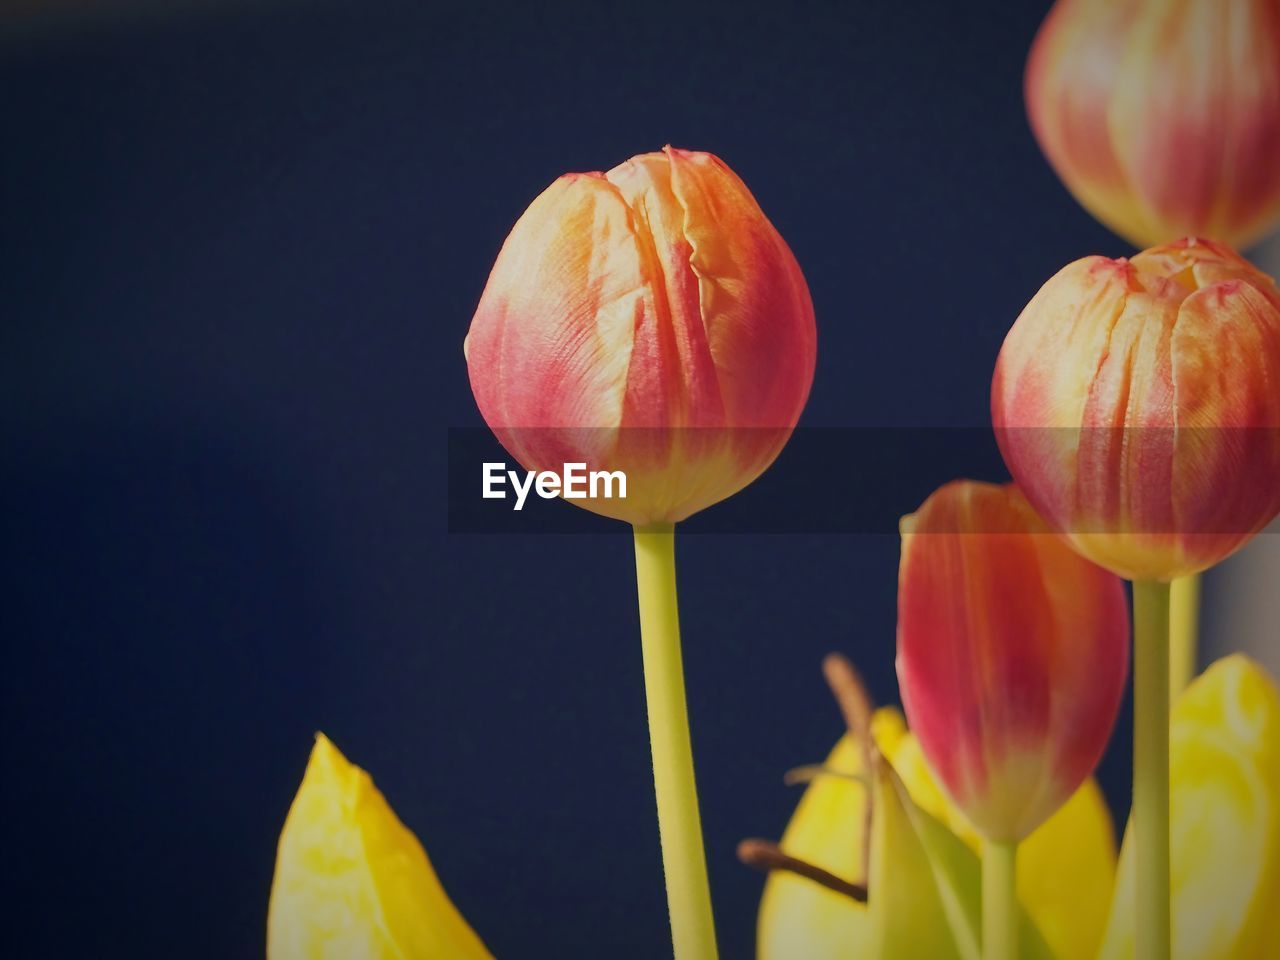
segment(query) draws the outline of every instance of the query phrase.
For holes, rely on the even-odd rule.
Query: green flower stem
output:
[[[1197,573],[1172,581],[1170,604],[1170,695],[1173,700],[1184,690],[1197,673],[1198,657],[1198,628],[1201,588],[1201,576]]]
[[[658,820],[675,960],[715,960],[718,954],[697,797],[683,673],[676,586],[673,524],[635,528],[635,547],[644,672]]]
[[[982,913],[983,919],[982,960],[1018,960],[1018,915],[1015,867],[1017,843],[986,840],[982,852]]]
[[[1171,948],[1170,897],[1169,730],[1170,694],[1170,584],[1151,581],[1134,581],[1134,769],[1132,819],[1136,849],[1136,874],[1135,960],[1169,960]]]

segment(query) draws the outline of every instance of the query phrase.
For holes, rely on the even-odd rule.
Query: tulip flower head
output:
[[[814,774],[779,844],[745,840],[738,853],[745,863],[770,871],[758,914],[758,960],[840,960],[867,955],[892,960],[973,956],[973,930],[965,920],[965,903],[975,916],[979,898],[977,856],[984,842],[938,786],[900,712],[893,708],[874,710],[850,663],[833,654],[823,666],[850,729]],[[1116,858],[1114,832],[1104,798],[1096,783],[1088,779],[1064,806],[1031,835],[1018,851],[1018,898],[1029,924],[1023,957],[1053,956],[1057,960],[1094,960],[1111,897]],[[946,918],[924,916],[940,899],[953,905]],[[951,843],[920,843],[950,833]]]
[[[638,524],[677,521],[744,488],[771,464],[786,442],[805,404],[814,372],[816,333],[808,288],[792,253],[741,180],[722,161],[709,154],[669,148],[629,160],[609,172],[563,175],[538,197],[516,224],[498,256],[466,339],[465,349],[472,388],[482,414],[508,451],[529,470],[559,470],[565,462],[584,462],[592,470],[623,470],[628,480],[627,498],[574,501],[599,513]]]
[[[907,719],[936,777],[952,801],[987,839],[1005,843],[1023,840],[1074,794],[1094,768],[1111,733],[1126,678],[1128,659],[1128,612],[1121,580],[1078,556],[1043,523],[1016,487],[957,481],[937,490],[916,513],[902,520],[897,669]]]
[[[1190,238],[1118,261],[1094,256],[1071,263],[1044,285],[1015,322],[999,355],[992,384],[992,418],[1005,463],[1036,509],[1086,557],[1130,579],[1166,580],[1202,570],[1222,560],[1270,522],[1280,509],[1280,297],[1274,282],[1224,245]]]
[[[1079,202],[1101,221],[1142,248],[1188,234],[1211,235],[1243,247],[1262,236],[1280,220],[1280,4],[1268,0],[1058,0],[1032,46],[1025,79],[1026,103],[1033,130],[1049,161]]]

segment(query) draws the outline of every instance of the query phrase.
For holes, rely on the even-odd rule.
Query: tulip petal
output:
[[[1198,289],[1185,300],[1171,340],[1173,386],[1179,397],[1179,442],[1172,467],[1172,503],[1176,512],[1174,529],[1189,531],[1180,540],[1181,551],[1195,567],[1215,562],[1224,550],[1234,550],[1260,531],[1280,509],[1280,314],[1258,287],[1237,278]],[[1203,496],[1203,491],[1230,490],[1240,477],[1270,478],[1249,496]]]
[[[448,898],[418,840],[401,823],[365,772],[349,763],[325,736],[318,734],[304,778],[286,820],[280,839],[269,910],[267,960],[489,960],[491,955]]]
[[[1094,960],[1101,941],[1113,890],[1116,865],[1116,844],[1110,810],[1096,781],[1091,778],[1047,821],[1018,847],[1016,871],[1017,894],[1057,960]]]
[[[761,901],[757,931],[757,954],[760,960],[848,960],[862,956],[870,945],[871,927],[867,906],[791,873],[775,871],[769,875]],[[854,883],[865,882],[864,857],[867,785],[840,777],[820,776],[808,785],[779,844],[784,852]],[[824,766],[831,771],[853,775],[864,774],[861,749],[848,734],[835,745]]]
[[[623,424],[632,427],[676,426],[697,428],[722,426],[726,417],[715,363],[712,357],[700,301],[698,278],[691,265],[693,248],[686,234],[688,218],[674,189],[674,171],[665,154],[638,155],[605,174],[633,214],[641,267],[657,294],[652,300],[653,312],[635,327]],[[668,416],[654,420],[655,409],[667,409]]]
[[[1103,257],[1089,257],[1071,263],[1043,285],[1024,310],[1023,316],[1053,316],[1055,323],[1018,323],[1012,328],[998,357],[992,385],[992,418],[1005,460],[1037,464],[1037,484],[1026,491],[1039,511],[1051,521],[1068,514],[1077,500],[1078,452],[1093,377],[1107,351],[1113,324],[1123,311],[1133,284],[1130,273],[1123,265]]]
[[[1031,126],[1048,160],[1073,195],[1090,213],[1125,237],[1144,237],[1159,227],[1152,223],[1150,214],[1129,189],[1128,176],[1113,147],[1109,118],[1110,103],[1119,75],[1125,39],[1134,19],[1135,6],[1106,0],[1076,0],[1054,5],[1031,48],[1025,78],[1025,97]]]
[[[812,302],[800,268],[787,244],[765,215],[744,183],[716,156],[667,147],[673,190],[685,212],[685,235],[691,247],[690,266],[698,279],[701,311],[711,352],[715,359],[721,394],[729,421],[761,427],[788,427],[796,421],[806,401],[816,355]],[[753,373],[767,362],[775,372],[764,380]]]
[[[498,438],[517,447],[513,451],[531,469],[551,466],[522,448],[520,431],[532,428],[602,428],[620,423],[631,363],[633,329],[656,314],[652,277],[643,271],[631,212],[616,189],[600,175],[570,175],[559,178],[532,203],[513,228],[497,259],[464,345],[477,404],[489,424],[506,432]],[[655,423],[665,422],[670,404],[661,388],[651,395],[650,415]],[[595,243],[582,243],[583,236],[595,237]]]
[[[1280,956],[1280,927],[1275,906],[1280,902],[1280,692],[1263,668],[1238,653],[1216,662],[1187,688],[1174,707],[1171,722],[1171,803],[1173,960],[1252,960]],[[1134,842],[1128,831],[1122,847],[1116,890],[1109,925],[1098,960],[1124,960],[1133,956]]]
[[[954,885],[945,889],[952,903],[945,902],[930,856],[922,842],[903,794],[887,764],[881,763],[873,777],[873,816],[868,907],[871,915],[872,941],[870,955],[878,960],[915,960],[921,956],[937,960],[978,960],[980,926],[965,922],[953,930],[953,921],[969,917],[981,910],[980,867],[971,853],[966,864],[962,859],[958,867],[948,863],[943,872]],[[959,857],[962,844],[946,850],[946,857]]]

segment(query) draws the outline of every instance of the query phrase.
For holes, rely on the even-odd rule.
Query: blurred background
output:
[[[3,494],[3,844],[14,885],[5,901],[7,950],[13,956],[260,958],[276,839],[318,729],[367,769],[426,847],[456,904],[498,957],[654,958],[669,949],[644,716],[631,543],[625,527],[579,536],[450,535],[444,508],[448,428],[478,426],[460,346],[494,256],[516,216],[560,172],[601,169],[668,142],[721,154],[746,181],[796,253],[810,283],[819,322],[819,366],[805,426],[986,427],[990,369],[1007,328],[1040,284],[1072,258],[1130,250],[1078,207],[1041,156],[1025,120],[1021,83],[1025,54],[1048,3],[805,5],[749,14],[734,4],[506,6],[204,1],[185,3],[7,3],[0,14],[0,246],[0,490]],[[723,956],[750,956],[761,879],[733,859],[740,837],[779,835],[799,794],[780,782],[784,769],[823,757],[842,727],[818,672],[822,654],[839,649],[855,659],[880,702],[893,702],[896,536],[687,535],[679,555],[691,720]],[[1280,537],[1264,536],[1207,581],[1207,652],[1255,645],[1277,667],[1274,619],[1260,614],[1280,575]],[[1116,809],[1127,807],[1128,715],[1099,774]],[[947,476],[924,454],[903,479],[904,511]],[[1258,259],[1280,269],[1276,244]]]

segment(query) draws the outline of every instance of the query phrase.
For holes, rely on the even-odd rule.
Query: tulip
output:
[[[1085,258],[1066,267],[1044,286],[1019,317],[1001,349],[992,384],[992,419],[1005,461],[1035,507],[1088,558],[1134,581],[1135,638],[1134,820],[1139,836],[1139,913],[1148,929],[1139,931],[1140,959],[1166,960],[1169,951],[1168,732],[1171,669],[1169,580],[1197,573],[1230,555],[1280,512],[1280,296],[1273,281],[1220,243],[1190,239],[1148,250],[1130,259]],[[1184,649],[1177,660],[1187,662],[1185,631],[1179,631]]]
[[[1017,845],[1066,802],[1092,772],[1110,736],[1128,671],[1128,616],[1121,580],[1078,556],[1045,525],[1016,487],[957,481],[941,488],[913,515],[902,520],[897,667],[904,708],[923,751],[944,789],[987,841],[982,855],[985,960],[1010,960],[1018,955],[1015,898]]]
[[[397,817],[365,772],[351,764],[323,734],[317,736],[304,778],[288,814],[280,839],[268,915],[267,960],[492,960],[491,955],[446,895],[421,844]]]
[[[1280,900],[1280,690],[1261,666],[1238,653],[1217,662],[1187,688],[1174,707],[1171,720],[1171,801],[1173,830],[1172,953],[1175,960],[1257,960],[1280,957],[1280,924],[1275,913]],[[1110,921],[1099,960],[1125,960],[1133,956],[1136,849],[1131,827],[1123,846]]]
[[[1127,677],[1128,614],[1121,580],[1078,556],[1046,527],[1016,487],[957,481],[938,489],[916,513],[902,520],[903,542],[899,582],[898,675],[907,719],[943,788],[985,838],[1014,843],[1028,836],[1081,786],[1100,758],[1112,728]]]
[[[629,480],[626,499],[587,498],[573,502],[599,513],[639,525],[676,522],[743,489],[772,463],[787,440],[807,399],[814,371],[816,334],[809,291],[792,253],[741,180],[715,155],[671,148],[635,157],[607,172],[563,175],[542,193],[516,223],[493,268],[464,345],[473,392],[483,416],[508,451],[529,470],[560,470],[566,462],[585,462],[591,470],[622,470]]]
[[[999,354],[992,385],[992,419],[1004,460],[1032,503],[1083,555],[1135,581],[1134,804],[1138,854],[1139,960],[1168,960],[1170,939],[1169,888],[1168,725],[1171,675],[1170,580],[1194,574],[1229,556],[1280,513],[1280,297],[1272,281],[1222,244],[1190,238],[1117,261],[1094,256],[1071,263],[1041,288],[1014,324]]]
[[[999,354],[992,385],[992,419],[1006,464],[1037,510],[1086,557],[1132,580],[1167,580],[1209,568],[1243,545],[1280,511],[1280,298],[1274,282],[1226,247],[1210,241],[1189,239],[1117,260],[1094,256],[1069,264],[1043,286],[1017,319]]]
[[[1141,247],[1189,234],[1211,235],[1242,247],[1262,237],[1280,218],[1280,7],[1272,0],[1058,0],[1035,39],[1026,68],[1025,97],[1034,134],[1050,162],[1077,200],[1103,223]]]
[[[517,222],[498,255],[463,347],[479,411],[504,446],[527,470],[557,472],[574,462],[590,473],[622,473],[626,479],[625,498],[587,496],[572,502],[634,525],[643,661],[660,836],[676,960],[715,960],[716,948],[689,733],[677,610],[673,524],[741,489],[765,471],[786,443],[805,404],[814,373],[816,332],[810,295],[795,258],[740,179],[718,157],[669,148],[636,157],[606,173],[566,174],[545,190]]]

